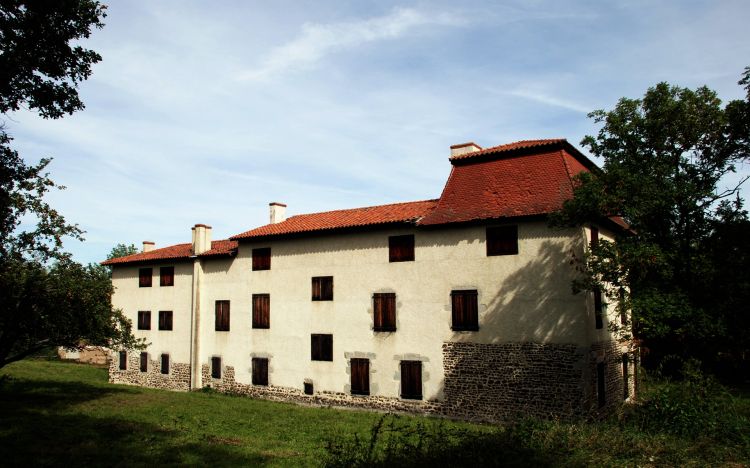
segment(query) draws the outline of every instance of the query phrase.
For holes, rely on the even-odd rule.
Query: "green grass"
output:
[[[500,465],[525,466],[750,466],[750,447],[745,436],[730,440],[710,433],[682,437],[653,425],[639,428],[627,414],[599,422],[574,423],[526,421],[505,427],[479,425],[420,417],[387,417],[371,451],[371,430],[383,418],[379,413],[304,407],[207,392],[180,393],[108,384],[105,369],[44,359],[17,362],[0,370],[0,466],[32,465],[37,466],[152,466],[156,465],[273,466],[317,466],[327,461],[333,465],[348,466],[359,463],[363,466],[445,465],[482,466]],[[750,393],[735,391],[728,403],[741,432],[750,433],[750,427],[744,426],[750,416]]]

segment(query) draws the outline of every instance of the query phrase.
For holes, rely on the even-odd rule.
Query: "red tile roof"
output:
[[[232,236],[230,239],[235,240],[309,232],[323,231],[335,229],[388,224],[395,223],[412,223],[424,216],[435,207],[437,200],[420,201],[391,204],[360,208],[339,210],[317,213],[292,216],[280,223],[270,224]]]
[[[148,252],[144,252],[122,257],[111,259],[100,263],[103,265],[112,265],[132,263],[138,263],[168,260],[186,259],[192,256],[192,246],[189,242],[152,250]],[[212,241],[211,249],[199,255],[199,257],[204,257],[227,256],[232,254],[237,250],[238,243],[230,240],[219,240],[217,241]]]
[[[489,154],[508,152],[533,148],[538,148],[546,146],[559,146],[560,144],[567,143],[566,139],[556,139],[523,140],[511,143],[483,149],[478,151],[453,156],[449,159],[452,161],[467,159]]]

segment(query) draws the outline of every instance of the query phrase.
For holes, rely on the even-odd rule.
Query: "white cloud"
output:
[[[593,107],[573,101],[549,95],[545,93],[526,89],[521,88],[506,92],[505,94],[526,99],[551,106],[558,107],[576,112],[587,114],[593,110]]]
[[[367,43],[395,39],[408,33],[416,28],[429,25],[450,26],[460,26],[466,22],[460,17],[449,13],[428,14],[409,8],[396,8],[389,15],[356,21],[327,24],[304,24],[300,36],[288,43],[276,48],[255,68],[242,71],[235,77],[241,81],[261,81],[283,72],[312,66],[328,54],[340,50],[349,49]]]

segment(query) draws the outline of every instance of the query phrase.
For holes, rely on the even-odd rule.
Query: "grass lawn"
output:
[[[0,369],[0,466],[153,466],[157,465],[272,466],[316,466],[326,461],[328,441],[337,440],[339,466],[349,466],[358,462],[363,466],[374,464],[367,455],[370,430],[383,415],[371,412],[304,407],[207,392],[182,393],[108,384],[106,369],[45,359],[29,359]],[[395,450],[396,457],[388,456],[381,466],[404,466],[420,461],[422,466],[462,465],[467,466],[750,466],[750,446],[746,439],[730,441],[709,434],[683,438],[669,433],[636,430],[614,417],[606,421],[572,423],[529,421],[504,428],[419,417],[398,417],[396,425],[407,430],[384,435],[375,451]],[[743,392],[732,397],[734,407],[744,425],[750,415],[750,394]],[[359,444],[351,440],[354,433],[360,434]],[[421,440],[419,434],[432,433]]]

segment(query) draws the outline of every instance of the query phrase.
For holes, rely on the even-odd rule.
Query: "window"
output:
[[[160,267],[160,286],[164,287],[167,286],[174,286],[174,267],[170,266],[171,267]]]
[[[119,352],[119,370],[127,370],[127,351],[123,350]]]
[[[332,361],[333,352],[332,338],[332,334],[311,334],[311,360],[322,361]]]
[[[170,360],[169,354],[162,354],[161,357],[161,374],[169,374]]]
[[[396,331],[396,297],[395,293],[375,293],[373,296],[374,322],[374,331]]]
[[[401,397],[405,399],[422,399],[422,361],[401,361]]]
[[[623,384],[623,399],[626,400],[629,396],[629,355],[626,353],[622,353],[622,362]]]
[[[137,328],[140,330],[151,330],[151,311],[138,311],[138,321]]]
[[[313,384],[312,382],[304,382],[304,393],[307,395],[313,395],[314,391]]]
[[[603,316],[602,318],[603,313],[602,296],[601,290],[597,289],[593,290],[594,298],[594,303],[595,323],[596,329],[603,329]]]
[[[478,294],[476,290],[456,290],[451,292],[452,314],[452,330],[457,331],[476,331],[479,329],[478,322]]]
[[[389,262],[395,262],[414,261],[414,235],[402,235],[398,236],[389,236]]]
[[[327,276],[325,277],[312,277],[312,301],[328,301],[333,300],[333,276]]]
[[[146,352],[141,352],[140,355],[140,372],[147,372],[148,370],[148,353]]]
[[[369,359],[359,358],[352,358],[350,362],[351,384],[351,394],[356,395],[370,395],[369,372]]]
[[[252,294],[252,328],[262,329],[266,329],[270,328],[270,294]]]
[[[215,331],[230,331],[230,301],[226,300],[219,300],[215,302]]]
[[[211,377],[214,379],[221,379],[222,370],[221,357],[212,357],[211,360]]]
[[[152,268],[139,268],[139,287],[152,287]]]
[[[173,311],[159,311],[159,330],[173,330]]]
[[[512,255],[518,254],[518,227],[514,225],[509,226],[488,227],[486,231],[486,248],[487,256]]]
[[[606,403],[605,386],[605,362],[597,363],[597,388],[598,404],[599,408],[604,407]]]
[[[598,245],[599,237],[599,231],[597,227],[592,227],[590,228],[591,234],[591,241],[590,243],[592,248],[597,246]]]
[[[259,385],[268,386],[268,358],[252,358],[252,385]]]
[[[252,250],[252,271],[267,270],[271,270],[271,248],[257,248]]]

